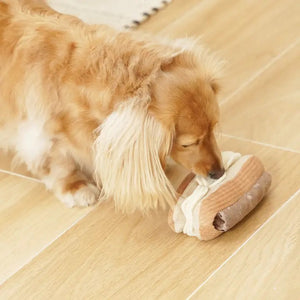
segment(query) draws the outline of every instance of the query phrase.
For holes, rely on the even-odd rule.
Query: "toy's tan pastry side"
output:
[[[202,240],[207,240],[212,239],[216,237],[222,233],[222,232],[214,228],[213,224],[216,214],[217,213],[234,204],[245,194],[253,187],[257,180],[264,172],[264,168],[262,164],[259,159],[252,155],[244,164],[240,170],[233,179],[225,183],[218,188],[215,192],[204,198],[201,204],[199,214],[199,225],[200,236]],[[238,211],[234,211],[230,214],[238,214]]]
[[[178,232],[182,231],[186,234],[196,236],[202,240],[209,240],[218,236],[231,228],[244,218],[263,198],[270,186],[271,182],[271,175],[264,171],[264,167],[259,159],[252,155],[247,155],[235,159],[234,163],[228,168],[226,178],[219,184],[209,189],[208,193],[193,206],[193,215],[197,214],[198,220],[193,222],[193,226],[196,226],[196,233],[190,234],[192,230],[186,230],[187,221],[192,221],[183,218],[181,213],[184,206],[182,203],[194,192],[197,187],[197,181],[195,175],[189,173],[178,187],[177,190],[179,197],[178,205],[174,209],[180,212],[181,218],[176,217],[174,210],[169,210],[168,222],[173,231]]]

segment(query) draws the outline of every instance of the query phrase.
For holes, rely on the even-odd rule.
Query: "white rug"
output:
[[[141,22],[173,0],[48,0],[49,5],[58,11],[76,16],[88,23],[93,24],[99,23],[100,24],[106,24],[118,29],[122,29],[136,26]]]

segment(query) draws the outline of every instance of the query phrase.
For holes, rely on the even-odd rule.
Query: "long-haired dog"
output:
[[[94,204],[100,196],[113,199],[116,206],[127,212],[138,210],[144,211],[168,204],[173,205],[176,194],[164,171],[167,155],[171,156],[175,161],[196,173],[218,178],[223,174],[222,162],[213,131],[219,116],[216,94],[219,90],[216,80],[218,64],[213,57],[195,43],[183,41],[163,42],[144,37],[132,32],[118,32],[105,26],[88,25],[74,17],[61,14],[53,10],[42,0],[0,0],[0,148],[14,150],[17,159],[25,163],[30,171],[43,181],[63,202],[70,206],[82,206]]]

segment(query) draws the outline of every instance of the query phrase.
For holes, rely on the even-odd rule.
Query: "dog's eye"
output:
[[[187,148],[191,146],[194,146],[199,145],[200,141],[200,139],[199,139],[193,143],[189,144],[185,144],[181,146],[184,148]]]
[[[187,148],[188,147],[192,145],[182,145],[183,148]]]

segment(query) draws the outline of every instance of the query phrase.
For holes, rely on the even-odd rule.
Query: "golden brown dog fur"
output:
[[[32,0],[0,0],[0,147],[14,150],[18,159],[26,163],[29,170],[41,179],[62,201],[71,206],[93,204],[98,198],[100,188],[103,198],[113,198],[117,207],[125,211],[139,209],[143,211],[174,202],[175,193],[163,170],[166,157],[170,153],[174,160],[196,173],[206,174],[222,168],[219,151],[214,138],[213,129],[218,120],[216,70],[219,64],[205,51],[194,43],[181,41],[163,42],[129,32],[119,32],[102,25],[88,25],[74,17],[60,14],[51,9],[44,1]]]

